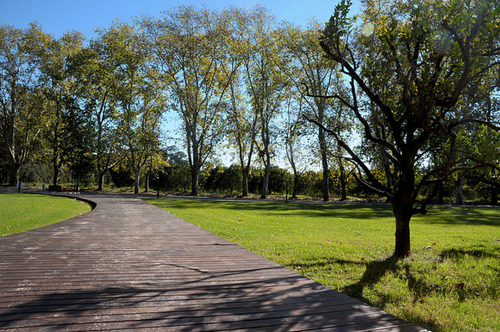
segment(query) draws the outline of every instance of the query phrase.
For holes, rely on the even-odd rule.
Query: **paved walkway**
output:
[[[95,202],[97,206],[92,212],[63,222],[35,230],[0,238],[0,329],[31,330],[66,330],[71,331],[108,330],[213,331],[230,330],[287,331],[320,330],[356,331],[367,330],[417,331],[421,329],[352,298],[321,285],[163,211],[136,198],[80,195]]]

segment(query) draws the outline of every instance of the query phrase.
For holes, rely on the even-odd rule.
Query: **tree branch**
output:
[[[464,124],[475,123],[482,124],[487,126],[496,131],[500,131],[500,122],[498,125],[496,122],[492,122],[479,119],[475,118],[465,118],[453,122],[451,123],[447,126],[448,130],[450,130],[456,127]]]
[[[378,181],[367,166],[359,157],[342,139],[338,133],[332,130],[325,127],[325,126],[314,119],[309,118],[306,114],[303,114],[304,118],[308,121],[315,124],[329,134],[335,137],[339,145],[350,155],[352,160],[350,160],[356,167],[360,167],[367,176],[370,182],[364,181],[368,184],[367,187],[391,199],[393,196],[388,189],[388,188]]]

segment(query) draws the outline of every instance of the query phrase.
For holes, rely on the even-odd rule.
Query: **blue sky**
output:
[[[248,1],[236,0],[207,0],[203,1],[191,0],[95,0],[0,0],[0,22],[20,28],[27,27],[30,22],[36,21],[44,27],[45,32],[52,34],[56,37],[60,37],[64,33],[72,30],[81,31],[89,39],[94,36],[94,30],[99,27],[107,27],[116,18],[130,22],[133,17],[143,14],[158,16],[162,10],[181,5],[199,5],[205,3],[209,8],[221,10],[229,6],[245,8],[251,8],[257,4],[261,4],[268,8],[279,20],[286,20],[304,26],[306,25],[310,17],[315,17],[321,22],[325,22],[329,19],[337,0],[252,0]],[[354,0],[354,4],[356,7],[358,1]]]

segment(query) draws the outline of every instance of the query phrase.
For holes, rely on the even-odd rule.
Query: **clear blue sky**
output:
[[[232,6],[250,9],[257,4],[261,4],[268,8],[279,20],[286,20],[303,26],[307,24],[309,18],[314,17],[321,22],[325,22],[329,19],[337,0],[252,0],[248,1],[238,0],[207,0],[203,1],[197,0],[132,0],[0,0],[0,23],[11,25],[18,28],[26,28],[30,22],[36,21],[43,26],[45,32],[52,34],[57,38],[64,33],[72,30],[81,31],[89,39],[94,36],[94,30],[99,27],[107,27],[116,18],[130,22],[132,18],[144,14],[158,16],[163,10],[180,5],[199,5],[204,3],[211,9],[221,10],[228,6]],[[358,6],[358,1],[354,0],[354,7]]]

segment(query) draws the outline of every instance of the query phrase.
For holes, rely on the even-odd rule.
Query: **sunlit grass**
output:
[[[488,208],[432,207],[426,216],[416,216],[412,221],[412,256],[403,260],[390,259],[394,243],[394,220],[389,206],[382,204],[287,204],[279,202],[231,202],[166,199],[150,202],[178,216],[321,283],[374,305],[390,313],[435,331],[500,331],[500,209]]]
[[[89,212],[91,209],[88,204],[72,199],[42,195],[28,194],[20,194],[0,193],[0,237],[33,229],[55,223]]]

